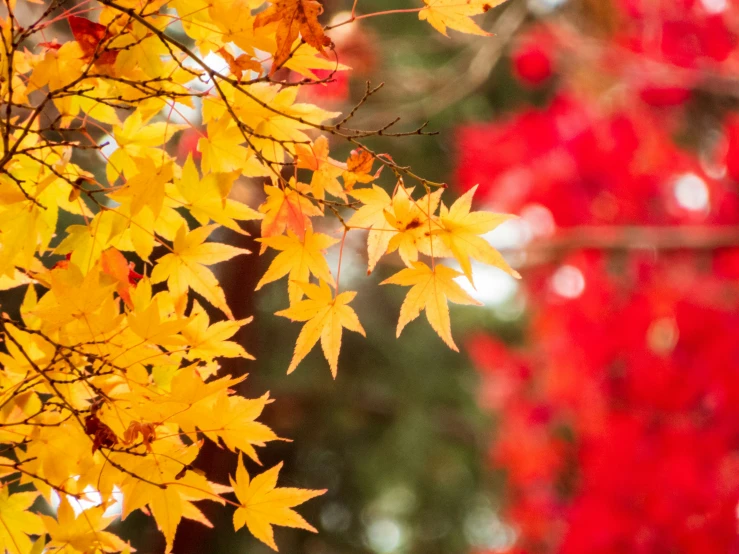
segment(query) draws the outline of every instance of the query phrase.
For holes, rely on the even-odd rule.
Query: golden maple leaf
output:
[[[297,283],[308,298],[292,305],[287,309],[276,312],[276,315],[289,318],[293,321],[302,321],[306,322],[298,337],[292,360],[288,369],[288,374],[292,372],[320,339],[324,355],[329,363],[333,377],[336,377],[343,327],[366,336],[355,311],[347,305],[357,296],[355,291],[346,291],[334,297],[328,284],[321,279],[318,285],[306,283]]]
[[[208,224],[211,220],[240,234],[246,234],[235,221],[245,221],[263,218],[262,214],[242,203],[228,197],[234,182],[238,175],[238,171],[207,173],[200,178],[191,156],[188,157],[182,168],[182,174],[180,179],[176,179],[173,186],[168,191],[169,195],[176,201],[188,208],[192,216],[202,225]]]
[[[50,537],[50,541],[46,546],[50,549],[58,549],[64,552],[77,552],[82,553],[102,551],[107,552],[136,551],[112,532],[103,531],[117,518],[113,517],[104,517],[105,506],[99,506],[88,508],[76,516],[74,511],[67,498],[63,496],[57,511],[57,519],[44,515],[40,516]]]
[[[419,252],[432,256],[438,256],[438,251],[433,248],[433,244],[438,241],[431,233],[439,225],[435,221],[434,214],[439,206],[441,195],[445,189],[438,189],[427,194],[418,200],[412,199],[413,188],[406,188],[401,184],[392,199],[392,210],[385,210],[384,214],[387,221],[396,231],[392,236],[388,244],[388,252],[398,251],[401,258],[405,264],[409,266],[418,259]]]
[[[322,252],[340,241],[327,235],[307,230],[302,240],[289,230],[286,235],[259,239],[262,244],[280,251],[256,286],[255,290],[259,290],[264,285],[289,275],[288,290],[291,305],[303,297],[303,291],[297,283],[309,281],[310,273],[335,287],[335,284],[327,262]]]
[[[9,495],[8,485],[3,485],[0,489],[0,551],[12,554],[26,554],[31,548],[31,541],[28,535],[41,535],[44,531],[44,527],[40,518],[37,514],[27,511],[38,495],[38,492],[22,492]]]
[[[320,52],[308,44],[297,41],[293,46],[290,58],[284,63],[284,67],[293,71],[301,75],[306,78],[314,80],[323,80],[312,70],[326,70],[332,73],[347,70],[351,68],[339,62],[334,57],[333,59]]]
[[[392,199],[385,190],[375,184],[370,188],[353,190],[350,195],[360,201],[364,205],[357,210],[347,222],[349,228],[369,229],[367,242],[368,246],[368,275],[372,272],[378,261],[387,251],[389,243],[395,232],[395,227],[388,222],[385,214],[386,210],[392,210]]]
[[[251,479],[243,464],[243,460],[240,455],[235,478],[230,480],[240,505],[235,512],[233,518],[235,531],[246,525],[255,537],[277,551],[278,549],[274,540],[273,525],[304,529],[316,533],[315,528],[309,524],[292,508],[326,492],[326,490],[313,490],[293,488],[276,487],[278,476],[283,464],[281,463]]]
[[[119,148],[112,153],[109,158],[106,173],[109,183],[114,183],[121,174],[128,178],[140,172],[140,158],[148,158],[159,167],[167,158],[162,148],[172,137],[178,131],[184,129],[186,125],[161,121],[153,123],[146,120],[141,111],[137,110],[127,118],[122,126],[114,126],[113,131],[113,136]]]
[[[235,124],[231,118],[223,116],[208,122],[206,134],[198,140],[198,149],[202,154],[202,169],[204,173],[215,172],[226,172],[238,171],[248,177],[266,176],[270,175],[269,168],[265,167],[253,151],[241,144],[245,141],[243,131]]]
[[[426,6],[419,11],[419,19],[428,21],[436,30],[447,36],[447,27],[463,33],[489,36],[489,34],[480,28],[470,17],[484,13],[506,0],[424,0]]]
[[[180,331],[188,348],[185,357],[192,360],[212,361],[216,357],[232,358],[239,357],[253,360],[255,358],[247,353],[239,343],[228,340],[243,326],[249,323],[253,318],[248,318],[241,320],[232,320],[220,321],[210,325],[209,317],[201,305],[195,300],[186,326]]]
[[[520,274],[511,268],[499,252],[480,236],[491,231],[504,222],[515,217],[507,214],[499,214],[481,211],[470,213],[471,203],[478,185],[476,185],[456,200],[448,210],[442,203],[440,214],[441,229],[432,229],[431,234],[439,237],[459,263],[469,281],[473,282],[470,258],[499,268],[516,278],[520,278]]]
[[[451,325],[447,300],[458,304],[479,305],[481,303],[470,297],[453,279],[463,274],[443,265],[437,264],[432,268],[422,262],[415,262],[412,268],[406,268],[385,280],[380,284],[393,284],[411,287],[401,307],[396,335],[399,337],[405,325],[419,316],[421,311],[425,309],[427,319],[436,332],[448,346],[454,350],[459,351],[451,336]]]
[[[221,310],[232,320],[233,316],[226,301],[224,293],[215,276],[206,266],[225,261],[241,254],[248,254],[247,250],[224,244],[204,242],[218,225],[206,225],[188,232],[185,226],[181,227],[175,238],[171,252],[159,259],[151,274],[151,283],[158,283],[166,280],[170,291],[174,297],[183,296],[190,287],[200,294],[213,305]]]
[[[225,503],[217,493],[223,491],[223,486],[210,482],[200,474],[189,469],[199,452],[201,441],[185,447],[176,436],[153,442],[153,452],[146,456],[137,456],[119,453],[115,457],[116,463],[126,468],[127,474],[120,486],[124,498],[122,516],[123,520],[135,510],[148,506],[166,540],[166,553],[171,552],[177,527],[183,517],[207,522],[204,516],[191,502],[201,500],[208,500]]]

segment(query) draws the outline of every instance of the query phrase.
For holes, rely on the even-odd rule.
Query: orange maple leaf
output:
[[[302,241],[307,229],[312,229],[310,217],[322,215],[320,209],[316,206],[305,196],[300,195],[311,191],[307,185],[290,180],[291,188],[284,190],[276,186],[265,185],[265,191],[267,198],[259,209],[264,215],[261,225],[261,237],[267,237],[281,235],[288,229],[292,230]],[[263,247],[261,252],[265,252]]]
[[[260,75],[262,71],[262,66],[248,54],[242,54],[235,58],[224,46],[218,50],[218,52],[228,64],[230,72],[236,77],[239,82],[243,79],[243,71],[253,71]]]
[[[131,289],[142,276],[134,271],[134,266],[133,262],[128,262],[121,252],[114,248],[110,247],[101,253],[100,260],[102,272],[114,278],[117,283],[117,291],[119,295],[124,301],[127,306],[132,307],[131,294],[130,296]]]
[[[375,157],[368,151],[362,148],[359,148],[351,151],[350,156],[347,160],[346,165],[347,169],[343,172],[342,177],[344,180],[346,190],[351,191],[357,182],[364,183],[370,182],[378,178],[384,166],[380,166],[377,172],[373,175],[371,173]]]
[[[325,35],[322,25],[318,22],[317,18],[323,11],[323,6],[317,0],[272,0],[273,4],[255,18],[254,29],[273,23],[278,23],[276,34],[277,49],[273,57],[273,64],[270,70],[270,76],[289,59],[292,52],[293,44],[300,34],[305,42],[324,54],[324,47],[334,47],[331,39]]]

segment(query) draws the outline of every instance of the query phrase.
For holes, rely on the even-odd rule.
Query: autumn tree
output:
[[[123,519],[138,509],[152,516],[171,550],[182,518],[210,524],[196,504],[206,500],[234,506],[233,523],[276,550],[273,525],[316,530],[292,508],[324,492],[277,486],[281,465],[249,472],[243,458],[259,463],[257,449],[282,438],[258,420],[270,397],[242,398],[234,389],[246,376],[219,375],[219,358],[254,359],[232,336],[252,318],[236,319],[211,265],[256,254],[210,238],[219,229],[244,234],[243,222],[260,222],[260,253],[273,259],[255,288],[282,286],[285,307],[276,314],[302,325],[287,372],[293,372],[319,341],[333,377],[337,375],[343,330],[366,334],[351,304],[357,292],[341,289],[342,248],[349,233],[367,234],[368,274],[387,255],[397,252],[404,268],[382,283],[406,287],[396,334],[423,312],[432,328],[455,351],[447,303],[476,304],[456,280],[473,280],[471,259],[518,275],[482,237],[509,217],[472,209],[474,189],[455,199],[444,195],[448,187],[367,146],[367,138],[424,136],[426,127],[396,131],[398,118],[366,130],[354,126],[354,117],[381,87],[368,84],[364,97],[345,115],[299,100],[303,90],[327,85],[346,69],[332,48],[330,30],[363,18],[395,15],[395,11],[362,14],[357,1],[348,19],[326,27],[319,21],[323,8],[316,0],[157,0],[7,1],[1,21],[0,75],[2,154],[0,162],[0,283],[4,289],[26,286],[19,313],[1,313],[0,424],[0,550],[17,554],[47,550],[119,552],[132,548],[108,529],[107,508],[121,498]],[[472,18],[501,2],[429,0],[411,11],[445,35],[448,29],[485,36]],[[192,465],[206,440],[239,454],[230,483],[216,483]],[[182,132],[196,133],[197,145],[182,161],[167,146]],[[342,141],[354,148],[345,162],[331,158],[330,145]],[[40,514],[38,497],[60,500],[54,516]],[[246,202],[231,195],[237,181],[252,189]],[[100,504],[88,508],[79,502],[92,489],[100,496]],[[212,322],[205,305],[219,310],[223,316]],[[338,251],[338,263],[332,268],[325,253]],[[174,26],[184,29],[184,40],[171,31]]]

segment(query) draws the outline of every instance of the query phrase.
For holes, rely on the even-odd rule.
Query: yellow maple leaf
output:
[[[167,72],[167,67],[162,57],[168,53],[167,46],[155,36],[144,26],[134,22],[131,26],[131,32],[129,36],[121,36],[120,46],[127,46],[119,51],[115,63],[116,73],[120,74],[135,68],[139,71],[142,77],[155,78]],[[159,25],[163,24],[160,19]]]
[[[8,323],[5,328],[10,340],[5,341],[7,353],[0,352],[0,362],[4,370],[3,377],[9,382],[13,382],[33,372],[34,364],[38,367],[46,366],[53,359],[53,346],[38,335],[28,333]],[[10,394],[6,391],[4,395]]]
[[[217,2],[208,2],[201,0],[185,0],[191,2],[196,1],[205,4],[204,8],[192,10],[192,15],[196,17],[207,10],[206,12],[221,31],[213,37],[217,44],[232,42],[246,53],[256,57],[255,49],[265,52],[273,52],[276,48],[276,40],[273,30],[263,27],[255,28],[254,23],[255,17],[251,11],[264,5],[264,0],[221,0]],[[200,33],[207,32],[212,29],[212,25],[193,25],[193,30]]]
[[[209,362],[216,357],[224,357],[231,358],[238,357],[250,359],[255,359],[247,353],[241,345],[236,342],[227,340],[233,336],[241,327],[249,323],[252,317],[241,320],[230,320],[222,321],[209,325],[208,315],[199,303],[195,301],[187,324],[180,333],[185,340],[185,344],[188,348],[186,358],[193,360],[197,359]]]
[[[82,553],[102,551],[107,552],[136,551],[114,534],[103,530],[114,521],[116,517],[104,517],[105,506],[92,507],[85,510],[75,517],[75,513],[67,498],[63,496],[57,511],[57,519],[44,515],[40,516],[50,537],[50,541],[46,546],[50,549],[58,549],[65,552],[77,552]]]
[[[32,279],[25,274],[15,269],[11,274],[7,275],[0,275],[0,291],[10,290],[10,289],[27,284],[32,282]]]
[[[418,260],[419,251],[425,254],[436,257],[438,253],[434,247],[434,242],[439,242],[432,234],[433,230],[438,227],[434,215],[439,205],[443,189],[439,189],[426,195],[417,201],[412,198],[413,188],[406,188],[401,184],[392,199],[392,209],[384,212],[387,221],[396,231],[392,236],[388,244],[388,252],[393,252],[397,250],[404,263],[409,266]]]
[[[44,57],[36,64],[28,82],[28,93],[48,85],[49,90],[58,90],[70,85],[80,73],[84,65],[81,48],[76,41],[71,41],[62,45],[58,50],[49,49],[44,53]],[[75,95],[54,96],[53,102],[57,109],[69,121],[79,113],[79,97]]]
[[[132,216],[130,199],[122,199],[121,204],[114,210],[109,210],[115,217],[118,222],[116,225],[123,224],[124,233],[111,237],[110,244],[121,250],[134,250],[142,260],[148,260],[153,251],[154,247],[160,244],[156,235],[172,241],[180,227],[187,224],[185,218],[175,209],[181,205],[165,195],[161,211],[157,216],[147,204],[136,214]],[[168,184],[165,191],[172,185]]]
[[[270,428],[255,420],[270,401],[268,393],[257,399],[248,399],[230,394],[230,388],[244,380],[246,375],[233,379],[229,376],[205,383],[196,370],[190,368],[184,368],[172,379],[172,395],[163,402],[154,396],[154,404],[144,410],[160,411],[162,418],[177,423],[184,432],[193,434],[196,428],[215,443],[220,441],[233,451],[237,448],[254,460],[258,462],[258,457],[254,446],[264,446],[266,442],[280,439]],[[191,407],[186,411],[182,409],[183,405]]]
[[[351,68],[338,62],[335,56],[327,56],[306,43],[302,43],[298,40],[293,44],[291,57],[284,63],[284,67],[292,70],[306,78],[316,80],[321,80],[312,70],[325,70],[333,72],[349,70]]]
[[[224,42],[229,41],[219,27],[213,24],[215,20],[212,9],[213,4],[205,0],[170,0],[167,5],[177,11],[179,20],[182,24],[184,32],[195,41],[199,50],[204,56],[218,50]],[[237,7],[232,0],[223,0],[217,4],[222,5],[221,12],[229,15],[229,21],[237,20],[237,25],[241,24],[241,19],[245,17],[250,28],[253,23],[253,17],[251,13],[251,8],[248,4],[249,0],[246,0],[247,5]]]
[[[142,339],[148,342],[161,345],[165,345],[178,344],[180,341],[174,336],[178,333],[188,324],[188,319],[183,318],[171,317],[164,319],[161,316],[162,310],[160,306],[160,298],[157,294],[145,308],[140,308],[133,311],[128,314],[128,323],[131,330]]]
[[[0,489],[0,552],[8,552],[12,554],[27,554],[31,548],[32,544],[28,535],[39,535],[44,533],[44,527],[40,517],[36,514],[28,511],[38,495],[38,492],[24,492],[9,494],[8,485],[3,485]]]
[[[281,463],[251,479],[243,465],[243,460],[240,455],[235,478],[230,480],[240,505],[236,510],[233,517],[235,531],[246,525],[253,535],[276,551],[278,550],[274,538],[273,525],[304,529],[309,531],[316,532],[315,528],[309,524],[292,508],[326,492],[326,490],[316,490],[276,487],[279,472],[282,467]]]
[[[331,369],[332,375],[336,377],[343,327],[366,336],[355,311],[347,305],[357,296],[355,291],[346,291],[334,297],[328,284],[321,279],[318,285],[306,283],[298,283],[308,299],[297,302],[287,309],[276,312],[276,315],[288,318],[294,321],[305,321],[306,323],[299,334],[293,356],[288,369],[288,374],[292,372],[320,339],[322,349]]]
[[[27,382],[24,377],[5,374],[0,381],[4,389],[11,389],[0,397],[4,405],[0,409],[0,419],[5,423],[0,430],[0,441],[5,444],[12,444],[24,438],[38,437],[38,433],[34,433],[37,418],[32,417],[43,409],[40,397],[34,392],[28,392],[17,394],[17,388]],[[0,520],[2,517],[2,509],[0,505]],[[2,537],[0,533],[0,548],[2,545]],[[42,388],[42,392],[47,392]]]
[[[258,456],[254,446],[263,447],[267,442],[280,439],[271,429],[257,420],[266,405],[272,402],[267,394],[253,400],[233,394],[232,388],[245,379],[247,375],[237,378],[226,377],[209,381],[203,379],[201,366],[196,369],[194,364],[180,369],[175,369],[168,382],[163,379],[164,375],[154,373],[159,384],[153,389],[147,385],[134,386],[130,394],[122,395],[118,403],[118,410],[109,421],[110,425],[122,433],[129,421],[119,422],[115,418],[121,417],[121,405],[126,407],[126,416],[135,421],[155,423],[164,422],[178,426],[180,434],[192,437],[197,433],[201,433],[217,444],[224,445],[232,451],[240,450],[258,463]]]
[[[425,6],[419,13],[419,20],[425,20],[441,33],[447,36],[447,27],[465,33],[486,36],[490,35],[480,28],[470,17],[484,13],[506,0],[424,0]]]
[[[328,264],[322,252],[340,241],[327,235],[306,230],[303,240],[290,231],[285,235],[259,239],[262,244],[280,251],[256,286],[255,290],[259,290],[264,285],[289,275],[288,289],[289,299],[291,304],[303,298],[303,291],[297,282],[307,282],[311,274],[328,283],[335,286]]]
[[[43,204],[30,201],[21,194],[17,201],[6,201],[4,197],[9,190],[17,191],[18,187],[10,182],[8,177],[0,178],[0,197],[3,205],[0,205],[0,229],[2,229],[2,248],[0,248],[0,274],[11,274],[16,265],[30,270],[36,252],[44,252],[52,239],[56,228],[58,216],[58,202],[52,197],[44,200]]]
[[[233,320],[233,315],[226,301],[224,292],[214,274],[206,266],[228,260],[240,254],[249,254],[248,250],[224,244],[204,242],[217,226],[215,224],[197,228],[189,233],[184,225],[179,229],[173,243],[172,252],[159,259],[151,274],[151,283],[158,283],[166,280],[171,294],[176,297],[184,295],[190,287]]]
[[[208,122],[206,135],[199,139],[197,150],[202,153],[202,168],[205,173],[212,172],[223,172],[240,171],[243,175],[251,177],[266,176],[270,174],[269,169],[263,165],[250,149],[242,145],[245,141],[243,133],[230,117],[223,115],[219,119]]]
[[[92,269],[100,258],[103,251],[107,249],[111,243],[124,232],[128,224],[127,220],[112,210],[102,210],[96,214],[92,220],[86,225],[69,225],[66,230],[66,236],[56,248],[53,253],[60,254],[71,254],[70,262],[85,274]]]
[[[456,200],[448,210],[443,204],[440,210],[440,219],[443,229],[433,229],[431,234],[440,237],[442,241],[459,263],[469,281],[473,282],[470,258],[499,268],[515,277],[520,278],[519,273],[512,269],[499,252],[480,236],[493,230],[499,225],[516,216],[479,211],[470,213],[471,203],[478,185],[476,185]]]
[[[90,439],[79,425],[65,422],[56,427],[47,427],[36,432],[35,440],[31,441],[26,452],[18,458],[22,461],[24,470],[32,474],[41,476],[45,481],[37,480],[33,484],[48,499],[52,489],[48,483],[54,483],[69,492],[80,493],[86,487],[73,477],[96,465],[90,457]],[[83,405],[90,406],[87,401]]]
[[[96,269],[83,276],[80,270],[72,263],[66,268],[62,267],[52,270],[49,274],[51,289],[40,300],[33,312],[35,316],[42,318],[46,327],[56,329],[73,321],[93,319],[93,314],[99,311],[102,305],[112,297],[112,293],[116,288],[116,284],[112,279],[106,278]],[[85,291],[84,295],[78,292]]]
[[[112,153],[109,158],[106,173],[109,183],[114,183],[120,174],[130,177],[139,172],[138,158],[149,158],[159,167],[169,158],[162,148],[172,137],[176,132],[187,127],[186,125],[172,123],[168,121],[162,121],[153,123],[147,122],[139,109],[127,117],[122,127],[117,126],[113,127],[113,136],[119,148]]]
[[[181,178],[176,180],[173,189],[170,194],[174,200],[180,202],[189,209],[192,216],[202,225],[208,224],[211,220],[241,234],[246,234],[235,221],[243,221],[261,219],[263,215],[242,203],[227,197],[239,172],[223,172],[209,173],[200,178],[191,156],[189,156],[183,166]]]
[[[195,500],[210,500],[225,503],[217,493],[219,487],[201,475],[188,469],[198,454],[202,441],[185,447],[174,437],[163,440],[158,440],[152,443],[153,449],[147,456],[136,456],[129,454],[115,454],[115,461],[129,471],[120,486],[124,498],[122,514],[123,520],[133,511],[148,505],[156,521],[166,540],[166,553],[171,552],[177,527],[184,516],[207,521],[191,502]]]
[[[155,218],[161,213],[165,196],[165,184],[172,180],[173,174],[173,164],[169,162],[160,163],[148,158],[140,158],[132,155],[132,159],[137,166],[136,173],[129,176],[124,187],[110,197],[117,201],[125,197],[130,198],[130,215],[135,216],[143,207],[148,206],[152,211]]]
[[[253,133],[250,139],[251,145],[257,151],[269,162],[280,164],[284,161],[286,153],[294,156],[296,143],[310,143],[310,138],[304,131],[313,129],[327,120],[336,117],[339,113],[326,111],[313,104],[296,102],[299,87],[281,87],[275,84],[259,82],[241,87],[249,94],[245,97],[241,92],[234,93],[238,99],[233,110],[239,118]]]
[[[395,227],[388,222],[386,217],[385,212],[392,209],[392,199],[386,191],[377,185],[373,185],[372,188],[354,190],[349,194],[364,204],[352,216],[347,222],[348,228],[369,229],[367,242],[368,246],[368,275],[372,272],[378,261],[387,251],[389,243],[395,232]]]
[[[447,301],[468,305],[480,305],[480,303],[471,297],[455,282],[454,278],[463,274],[443,265],[437,264],[432,268],[422,262],[415,262],[411,268],[406,268],[385,280],[381,284],[394,284],[404,286],[411,286],[401,307],[396,336],[400,336],[405,325],[419,316],[421,311],[425,309],[427,319],[436,332],[448,346],[454,350],[459,351],[451,336],[451,325]]]
[[[220,395],[206,417],[199,421],[198,427],[201,432],[216,443],[220,440],[226,447],[235,452],[239,450],[255,461],[259,462],[258,456],[254,446],[264,446],[267,442],[280,439],[268,426],[255,420],[260,415],[266,404],[271,403],[268,392],[260,398],[250,399],[235,395]]]

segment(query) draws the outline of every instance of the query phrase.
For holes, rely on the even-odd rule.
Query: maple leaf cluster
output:
[[[335,377],[344,329],[365,334],[351,303],[357,292],[340,289],[339,270],[327,262],[326,250],[340,251],[348,233],[367,233],[369,273],[384,256],[397,252],[404,268],[385,282],[410,288],[400,311],[398,333],[423,310],[434,331],[454,350],[448,303],[476,304],[454,279],[473,280],[471,259],[517,274],[482,237],[508,217],[472,209],[473,190],[456,199],[442,199],[445,188],[363,145],[367,137],[423,135],[422,129],[394,133],[392,125],[366,130],[352,128],[352,118],[372,91],[344,117],[298,99],[300,88],[325,84],[335,73],[348,70],[332,53],[332,42],[320,21],[323,5],[316,0],[102,0],[76,5],[7,1],[0,23],[0,99],[0,289],[26,286],[19,312],[1,314],[0,391],[0,553],[130,551],[131,547],[109,531],[108,508],[120,501],[123,519],[138,509],[153,516],[170,552],[182,518],[211,525],[196,503],[207,500],[236,507],[233,522],[276,550],[273,525],[315,530],[293,508],[325,491],[276,487],[281,464],[251,476],[242,458],[259,463],[257,449],[281,438],[259,420],[271,397],[247,398],[237,392],[245,376],[219,375],[221,358],[254,359],[233,337],[251,318],[235,318],[213,266],[251,253],[211,238],[225,230],[246,235],[245,222],[259,222],[261,253],[276,254],[255,289],[280,281],[287,307],[276,314],[303,323],[288,371],[292,371],[319,341]],[[491,3],[426,0],[417,13],[439,30],[479,31],[470,17],[489,10]],[[239,456],[231,486],[214,482],[194,465],[206,440]],[[183,161],[172,153],[177,136],[187,129],[193,149]],[[329,157],[330,141],[348,143],[353,149],[345,162]],[[55,516],[43,515],[39,497],[60,500]],[[248,203],[234,198],[236,188],[253,190]],[[282,80],[283,68],[302,75],[303,81]],[[393,180],[390,194],[378,182],[386,174]],[[89,508],[90,490],[100,499]]]
[[[686,1],[652,4],[627,0],[607,2],[595,18],[598,37],[546,19],[525,33],[512,53],[514,73],[525,86],[547,92],[545,107],[522,109],[504,121],[463,127],[459,132],[459,180],[470,188],[484,175],[485,191],[498,208],[521,214],[528,235],[520,300],[530,308],[520,336],[512,345],[482,333],[467,338],[466,346],[481,375],[480,403],[500,421],[489,451],[489,467],[506,475],[505,518],[519,533],[507,552],[581,554],[734,552],[737,548],[736,507],[739,500],[739,390],[738,263],[739,184],[736,117],[718,84],[735,73],[739,56],[736,3],[728,3],[720,13],[708,9],[710,3]]]

